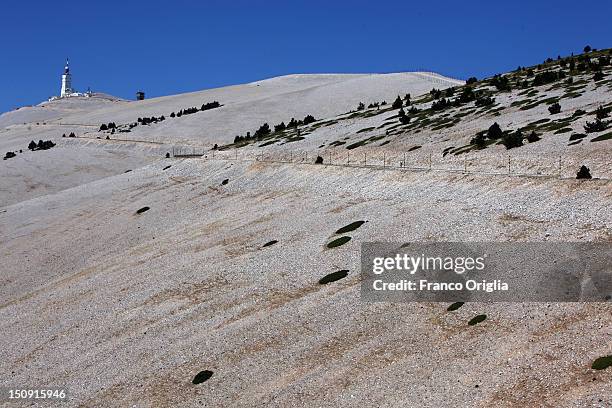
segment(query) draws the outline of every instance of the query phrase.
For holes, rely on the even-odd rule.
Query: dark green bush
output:
[[[591,179],[592,177],[590,173],[590,169],[584,165],[583,164],[577,173],[576,179]]]
[[[476,96],[472,88],[472,87],[467,86],[469,87],[464,87],[459,97],[458,96],[458,101],[461,103],[467,103],[476,99]]]
[[[286,124],[285,126],[284,122],[279,123],[281,124],[275,125],[274,126],[274,132],[281,132],[285,130],[286,128]]]
[[[550,114],[557,114],[561,112],[561,105],[557,102],[554,103],[548,107]]]
[[[593,122],[587,122],[584,126],[585,131],[588,133],[600,132],[606,129],[608,125],[608,122],[603,122],[598,118]]]
[[[468,325],[472,326],[482,322],[485,320],[486,320],[487,316],[486,314],[480,314],[482,315],[478,315],[471,319],[468,323]]]
[[[439,99],[442,95],[442,91],[438,89],[434,88],[432,88],[431,92],[430,90],[430,95],[435,99]]]
[[[537,135],[535,131],[532,131],[527,137],[528,142],[531,143],[537,142],[538,141],[542,139]]]
[[[398,95],[395,101],[393,102],[392,107],[394,109],[400,109],[403,105],[402,99],[401,99],[399,95]]]
[[[604,108],[604,107],[600,105],[595,112],[596,114],[596,118],[599,119],[603,119],[608,117],[610,109],[608,108]]]
[[[450,100],[446,99],[447,98],[443,98],[438,100],[437,100],[432,103],[431,108],[434,111],[438,111],[443,110],[451,106]]]
[[[328,284],[339,280],[345,278],[348,274],[349,270],[341,270],[334,272],[327,275],[320,279],[318,283],[323,285],[324,284]]]
[[[485,148],[487,144],[485,135],[484,133],[480,133],[471,139],[470,144],[474,145],[475,146],[479,149],[481,149]]]
[[[262,124],[259,129],[254,133],[254,137],[258,139],[261,138],[262,138],[270,134],[271,132],[270,126],[266,123]]]
[[[507,148],[505,149],[510,149],[518,147],[523,146],[523,135],[520,129],[513,132],[505,135],[502,139],[502,144]]]
[[[351,237],[349,236],[345,236],[338,238],[328,243],[327,246],[329,248],[334,248],[345,244],[351,240]]]
[[[475,100],[475,106],[480,107],[489,106],[494,104],[496,99],[489,96],[485,96],[487,97],[481,97]]]
[[[303,120],[303,124],[306,125],[310,124],[311,123],[316,122],[316,119],[311,115],[307,115]]]
[[[487,138],[494,140],[499,139],[503,137],[503,133],[498,123],[496,122],[492,125],[491,125],[487,131]]]
[[[508,77],[497,74],[492,78],[491,83],[494,86],[500,91],[510,91],[511,89]]]

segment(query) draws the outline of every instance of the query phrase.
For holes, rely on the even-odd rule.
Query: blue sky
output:
[[[425,69],[460,78],[485,76],[540,62],[546,58],[578,52],[587,44],[597,48],[612,48],[612,3],[607,1],[474,1],[275,1],[114,1],[5,1],[0,7],[0,112],[41,101],[59,93],[60,79],[65,57],[70,56],[73,75],[73,86],[79,90],[91,89],[133,99],[136,90],[141,89],[150,97],[210,88],[292,73],[361,72],[392,72]]]

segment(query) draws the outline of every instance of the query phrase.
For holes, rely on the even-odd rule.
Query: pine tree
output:
[[[583,164],[577,173],[576,179],[591,179],[592,177],[590,173],[590,169],[584,165]]]
[[[503,133],[498,123],[496,121],[487,131],[487,137],[492,140],[499,139],[503,136]]]
[[[401,99],[399,95],[398,95],[395,101],[393,102],[392,107],[394,109],[400,109],[403,105],[402,99]]]

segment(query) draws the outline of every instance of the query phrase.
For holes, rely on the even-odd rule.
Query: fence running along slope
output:
[[[575,178],[577,172],[582,165],[586,165],[595,179],[612,180],[612,159],[601,157],[582,157],[562,155],[551,156],[490,153],[469,156],[438,153],[427,153],[373,149],[361,152],[309,151],[302,150],[267,152],[243,151],[237,149],[220,151],[190,146],[173,146],[171,156],[179,158],[199,157],[205,159],[256,161],[273,163],[310,164],[314,165],[318,157],[321,165],[416,171],[428,171],[471,174],[516,176],[521,177]]]

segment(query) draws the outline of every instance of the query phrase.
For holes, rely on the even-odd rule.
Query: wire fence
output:
[[[238,149],[218,151],[189,146],[173,147],[173,157],[199,157],[206,159],[265,162],[274,163],[309,164],[315,165],[372,168],[379,169],[392,169],[410,171],[426,171],[471,174],[558,178],[574,178],[582,165],[589,167],[593,179],[612,180],[612,159],[604,156],[600,157],[588,156],[583,157],[558,155],[534,155],[493,153],[468,155],[458,155],[438,153],[373,149],[359,152],[330,150],[324,151],[289,150],[258,152],[250,150],[242,151]]]

